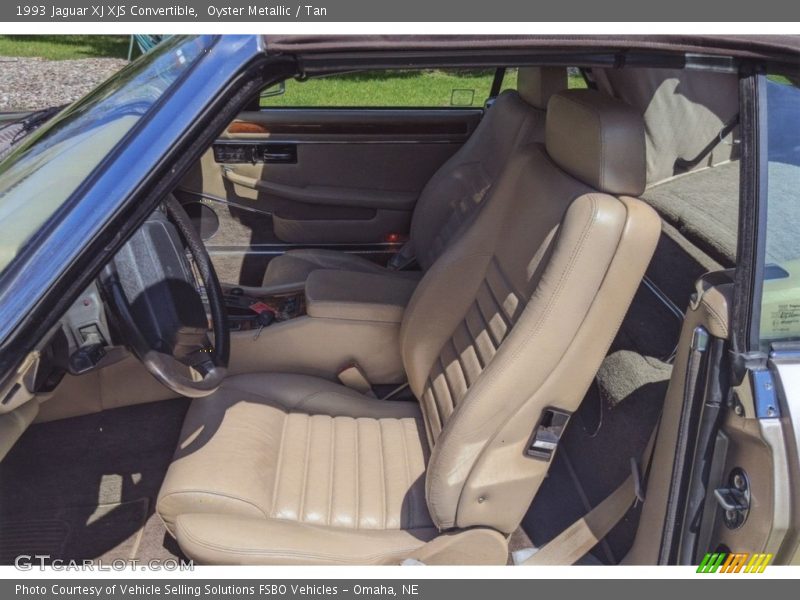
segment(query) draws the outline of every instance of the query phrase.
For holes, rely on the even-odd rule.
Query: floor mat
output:
[[[189,402],[185,398],[165,401],[115,409],[96,414],[33,425],[22,437],[0,464],[0,549],[4,561],[26,542],[51,551],[43,553],[64,559],[125,558],[134,551],[137,558],[165,558],[181,555],[154,512],[155,500],[174,451]]]
[[[5,515],[0,526],[0,564],[6,565],[13,564],[15,557],[22,555],[36,555],[68,560],[99,559],[106,563],[116,560],[128,560],[136,558],[148,513],[148,498],[142,498],[127,502],[54,509],[14,515]]]

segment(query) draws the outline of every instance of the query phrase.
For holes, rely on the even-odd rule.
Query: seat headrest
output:
[[[567,70],[563,67],[519,67],[518,72],[517,91],[523,100],[534,107],[543,110],[547,108],[548,101],[552,95],[568,88]]]
[[[646,165],[644,120],[635,109],[621,101],[593,90],[583,89],[563,91],[552,96],[549,103],[546,117],[545,138],[546,149],[552,160],[566,172],[599,191],[615,195],[639,196],[645,190]]]

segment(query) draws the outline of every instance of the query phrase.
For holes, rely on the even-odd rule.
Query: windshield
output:
[[[93,171],[114,149],[134,126],[196,61],[208,45],[206,38],[172,38],[124,69],[44,126],[0,164],[0,272],[4,271],[28,241],[71,196]]]

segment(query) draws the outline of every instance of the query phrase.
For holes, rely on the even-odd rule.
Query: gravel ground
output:
[[[127,60],[114,58],[98,58],[51,61],[38,58],[0,57],[0,111],[32,110],[69,103],[78,99],[127,64]]]

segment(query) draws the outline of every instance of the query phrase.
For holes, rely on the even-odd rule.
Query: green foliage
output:
[[[50,60],[58,60],[105,57],[116,58],[127,58],[130,37],[123,35],[0,35],[0,56],[39,57]]]
[[[768,75],[767,78],[771,81],[781,84],[786,85],[793,85],[790,79],[784,76],[780,75]]]
[[[269,107],[481,107],[488,97],[493,78],[494,70],[454,70],[429,69],[420,71],[401,71],[367,72],[338,75],[301,81],[287,80],[285,94],[262,99],[261,106]],[[504,79],[504,89],[516,87],[516,69],[510,69]],[[586,87],[582,77],[571,76],[570,87]]]
[[[286,94],[262,99],[262,106],[331,107],[481,107],[488,97],[495,69],[428,69],[419,71],[411,70],[351,73],[303,81],[287,80]],[[58,60],[102,57],[127,58],[130,37],[123,35],[0,35],[0,56],[40,57],[50,60]],[[517,69],[508,69],[504,79],[504,89],[516,87]],[[570,76],[570,87],[586,87],[581,76]],[[138,56],[138,48],[133,53]]]

